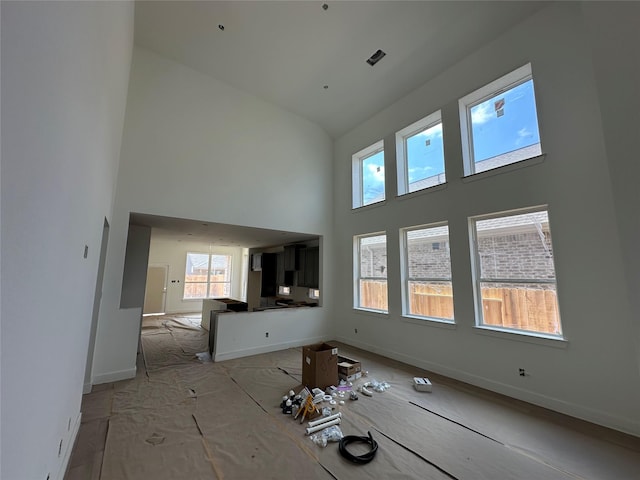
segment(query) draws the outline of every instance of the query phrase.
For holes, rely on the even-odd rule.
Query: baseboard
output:
[[[93,376],[92,381],[92,385],[114,382],[122,380],[130,379],[135,377],[137,372],[136,367],[132,367],[134,368],[119,371],[111,372],[100,374]]]
[[[84,384],[83,385],[83,395],[91,392],[92,388],[93,385],[90,383],[86,383]]]
[[[434,362],[427,361],[398,352],[382,348],[348,338],[336,337],[337,341],[411,365],[494,392],[501,394],[589,422],[635,436],[640,436],[640,422],[635,420],[617,416],[595,409],[516,387],[483,377],[475,375]]]
[[[301,346],[326,341],[327,336],[317,336],[319,337],[314,337],[273,344],[221,353],[216,353],[214,356],[214,361],[217,362],[227,360],[277,351]]]
[[[60,466],[59,470],[56,477],[52,480],[63,480],[67,472],[72,453],[76,443],[79,430],[81,424],[82,412],[79,412],[74,423],[73,428],[70,435],[67,440],[66,445]]]

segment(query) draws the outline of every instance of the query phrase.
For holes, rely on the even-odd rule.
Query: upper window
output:
[[[231,256],[190,252],[187,254],[184,287],[184,299],[195,299],[228,297],[231,295]]]
[[[527,64],[459,100],[465,176],[471,175],[541,155],[541,149],[531,65]]]
[[[386,233],[377,233],[354,237],[355,280],[354,291],[355,300],[354,306],[358,308],[388,312],[387,275],[387,264]]]
[[[440,224],[424,227],[413,227],[401,230],[404,248],[403,263],[404,261],[403,284],[404,315],[406,315],[443,321],[453,321],[454,315],[448,228],[447,224]]]
[[[477,325],[561,337],[561,327],[558,309],[555,272],[548,214],[546,210],[536,210],[471,218],[471,230],[473,238],[475,295],[477,304]]]
[[[398,194],[402,195],[437,185],[446,182],[444,158],[443,133],[441,118],[441,112],[438,111],[408,126],[396,133],[396,140],[398,176]]]
[[[353,209],[385,200],[385,179],[384,150],[383,141],[380,141],[358,152],[352,156]]]

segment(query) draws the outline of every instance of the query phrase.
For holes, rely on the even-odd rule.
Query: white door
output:
[[[145,297],[144,301],[143,314],[150,314],[165,313],[165,300],[167,288],[167,273],[168,267],[166,266],[148,266],[147,276],[145,290]]]

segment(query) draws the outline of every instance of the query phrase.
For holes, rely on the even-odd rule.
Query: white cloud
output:
[[[473,124],[481,124],[485,123],[491,119],[495,117],[495,113],[491,111],[491,102],[486,102],[473,107],[471,116]]]
[[[518,137],[516,140],[516,145],[518,145],[522,144],[525,140],[526,139],[532,137],[532,132],[525,127],[524,127],[517,132]]]
[[[443,133],[442,123],[438,123],[438,124],[431,127],[430,128],[419,133],[416,135],[431,138],[442,138]]]

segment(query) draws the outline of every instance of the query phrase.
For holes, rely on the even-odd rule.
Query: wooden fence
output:
[[[484,324],[550,334],[560,334],[560,328],[556,293],[552,290],[525,288],[504,287],[500,288],[482,288],[483,318]],[[414,283],[410,285],[409,300],[410,314],[452,320],[454,316],[452,287],[446,285]],[[362,281],[361,286],[361,305],[366,308],[387,310],[388,303],[386,282],[376,281]]]

